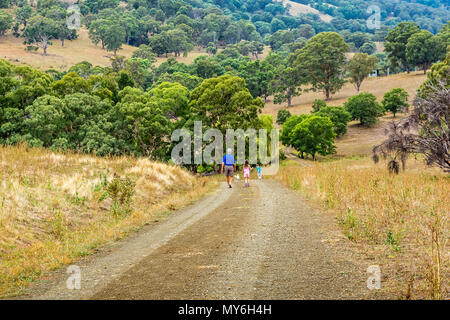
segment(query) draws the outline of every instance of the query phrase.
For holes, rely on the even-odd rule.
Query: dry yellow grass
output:
[[[4,37],[0,38],[0,58],[15,64],[26,64],[41,70],[46,70],[51,68],[62,71],[68,69],[73,65],[82,61],[87,61],[91,63],[95,66],[110,66],[110,58],[113,57],[113,53],[101,49],[100,45],[96,45],[91,42],[88,36],[88,30],[82,28],[79,31],[79,38],[72,41],[65,41],[64,47],[61,46],[61,42],[58,40],[53,41],[53,45],[48,47],[48,55],[43,57],[41,48],[36,52],[31,52],[23,50],[27,47],[23,44],[23,38],[15,38],[12,34],[8,34]],[[177,60],[188,64],[194,61],[196,57],[206,53],[204,49],[200,48],[196,48],[186,56],[176,57]],[[122,55],[129,58],[137,47],[123,45],[123,49],[118,51],[118,55]],[[168,59],[165,57],[158,57],[156,64],[157,66]]]
[[[178,62],[182,63],[189,64],[193,63],[196,58],[203,55],[208,55],[205,49],[200,47],[195,47],[191,52],[190,51],[186,57],[182,55],[178,57],[175,58]],[[157,62],[154,64],[157,66],[166,61],[167,61],[168,58],[164,56],[157,58]],[[174,57],[173,54],[169,54],[169,59],[170,57],[174,58]]]
[[[431,272],[437,268],[436,253],[432,254],[431,233],[439,227],[441,287],[443,298],[448,297],[449,253],[447,242],[449,238],[448,220],[450,212],[450,204],[448,197],[450,190],[449,176],[436,169],[426,168],[421,162],[410,160],[407,171],[395,176],[389,175],[384,162],[375,165],[369,158],[358,158],[312,164],[306,167],[290,162],[284,164],[276,178],[284,184],[323,204],[327,208],[334,212],[346,236],[359,244],[374,257],[374,264],[379,264],[384,271],[383,279],[388,279],[386,285],[401,298],[420,298],[431,297]]]
[[[128,233],[156,219],[161,215],[193,201],[218,184],[215,180],[197,178],[177,167],[142,159],[124,157],[112,158],[99,158],[85,155],[69,154],[56,154],[42,149],[30,149],[22,145],[21,147],[0,147],[0,296],[14,294],[29,282],[37,279],[46,272],[92,252],[98,247],[108,242],[122,238]],[[123,218],[116,218],[109,209],[110,199],[100,200],[105,191],[102,182],[112,179],[114,174],[132,179],[136,182],[136,186],[132,204],[132,213]]]
[[[279,2],[283,2],[284,5],[290,5],[290,14],[294,16],[297,16],[302,13],[314,13],[318,15],[324,22],[330,22],[333,18],[333,17],[327,14],[325,14],[307,5],[301,4],[300,3],[286,0],[276,0]]]
[[[91,42],[88,37],[88,31],[82,28],[79,32],[79,38],[72,41],[65,41],[64,47],[61,46],[61,42],[57,40],[53,41],[53,45],[48,47],[48,55],[43,57],[41,48],[36,52],[29,52],[24,50],[23,38],[17,38],[10,34],[0,39],[0,57],[15,64],[26,64],[38,69],[43,70],[53,68],[59,70],[66,70],[76,63],[86,60],[94,65],[103,66],[110,66],[110,58],[114,54],[102,49]],[[130,57],[135,48],[130,46],[124,45],[123,50],[119,50],[118,54]]]
[[[426,78],[423,72],[414,72],[409,74],[404,73],[393,75],[387,77],[369,78],[364,81],[361,87],[361,92],[369,92],[375,95],[380,103],[383,98],[384,94],[394,88],[403,88],[410,94],[410,103],[414,99],[416,91]],[[315,99],[324,99],[324,96],[322,92],[309,92],[294,98],[292,102],[293,106],[288,110],[293,114],[301,114],[308,113],[312,110],[311,107]],[[326,103],[334,106],[341,105],[357,92],[351,83],[346,83],[342,89],[337,94],[333,95],[331,100]],[[286,104],[275,105],[272,101],[265,104],[264,113],[276,116],[278,110],[286,108]]]
[[[388,122],[395,120],[392,114],[388,113],[380,119],[378,123],[370,127],[361,127],[357,121],[354,121],[349,124],[347,134],[336,139],[337,153],[337,157],[359,155],[368,155],[374,146],[382,142],[386,137],[384,132]],[[425,81],[426,77],[422,72],[415,72],[410,74],[403,73],[387,77],[369,78],[364,81],[361,88],[361,92],[369,92],[374,94],[377,98],[378,102],[382,101],[384,94],[394,88],[404,88],[409,94],[411,104],[420,85]],[[320,92],[309,92],[293,99],[293,107],[287,109],[293,114],[308,114],[312,111],[311,107],[315,99],[323,99],[323,94]],[[352,96],[356,94],[355,89],[351,83],[347,83],[342,90],[337,93],[327,104],[336,106],[342,105]],[[286,104],[276,105],[271,102],[267,102],[262,113],[274,115],[275,120],[277,112],[281,109],[286,109]],[[406,115],[399,113],[398,118]]]
[[[271,51],[271,50],[270,46],[264,46],[264,49],[262,54],[258,56],[259,61],[260,60],[263,60],[268,56]]]
[[[377,51],[378,52],[384,52],[385,49],[384,42],[376,41],[378,42],[374,42],[376,43]]]
[[[381,143],[386,140],[385,130],[389,122],[396,120],[405,115],[403,114],[398,114],[395,120],[392,115],[388,114],[379,119],[379,120],[376,124],[369,127],[362,126],[356,121],[352,121],[348,126],[347,132],[344,136],[336,138],[335,144],[337,148],[335,157],[362,156],[371,154],[373,147]]]

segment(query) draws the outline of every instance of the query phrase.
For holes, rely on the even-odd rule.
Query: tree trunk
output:
[[[144,156],[149,156],[150,154],[147,147],[140,136],[140,133],[139,128],[135,123],[135,133],[138,140],[141,146]]]
[[[410,74],[410,67],[408,66],[406,66],[407,74]]]
[[[104,42],[103,38],[101,41],[102,47],[102,49],[105,49]]]
[[[287,108],[288,106],[288,108],[292,106],[292,97],[288,97],[287,100],[288,104]]]
[[[329,99],[330,101],[330,90],[329,89],[325,89],[325,94],[327,102]]]
[[[43,55],[46,56],[47,54],[48,41],[48,37],[47,37],[44,35],[40,35],[40,42],[42,42],[42,45],[41,45],[38,43],[37,42],[37,46],[43,49]]]
[[[44,41],[42,46],[43,50],[43,55],[46,56],[47,54],[47,41]]]
[[[64,46],[64,40],[66,39],[62,38],[61,40],[61,44],[63,48]]]

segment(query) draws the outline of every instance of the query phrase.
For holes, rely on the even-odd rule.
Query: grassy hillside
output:
[[[392,26],[400,22],[412,21],[418,23],[421,27],[434,33],[438,32],[442,24],[448,21],[450,10],[449,2],[446,0],[398,0],[396,1],[388,0],[298,0],[293,0],[293,2],[299,2],[315,9],[322,15],[327,14],[333,18],[351,20],[357,20],[364,21],[372,14],[367,12],[368,6],[375,5],[380,8],[381,20],[384,26]]]
[[[110,66],[110,58],[113,57],[113,53],[101,49],[101,45],[96,45],[88,38],[88,29],[80,29],[78,38],[72,41],[66,40],[63,48],[58,40],[53,40],[53,45],[48,47],[48,56],[42,56],[42,50],[35,52],[24,51],[26,46],[23,43],[23,38],[17,38],[10,34],[0,38],[0,58],[8,61],[14,64],[26,64],[41,70],[54,69],[61,71],[67,70],[73,65],[82,61],[87,61],[91,63],[95,66]],[[190,64],[199,56],[206,53],[204,49],[196,48],[189,53],[187,57],[177,57],[177,61]],[[118,55],[122,55],[129,58],[137,48],[132,46],[123,45],[123,49],[118,51]],[[167,60],[167,57],[158,57],[156,66]]]
[[[436,297],[440,287],[445,299],[449,289],[449,257],[448,242],[449,234],[448,221],[450,209],[448,198],[450,191],[449,176],[436,169],[426,168],[423,163],[410,159],[407,164],[407,171],[397,176],[388,175],[385,162],[375,165],[369,158],[355,158],[337,161],[309,163],[308,167],[291,161],[284,163],[277,177],[279,181],[323,205],[334,214],[346,237],[356,243],[358,247],[370,257],[370,263],[381,266],[384,287],[402,299],[418,299]],[[434,275],[440,272],[440,283]]]
[[[343,136],[336,139],[337,153],[337,157],[359,155],[368,155],[374,146],[382,142],[385,138],[385,129],[387,124],[394,119],[391,113],[389,113],[379,119],[378,123],[370,127],[361,127],[357,121],[351,122],[348,127],[348,132]],[[369,92],[374,94],[380,103],[382,101],[384,94],[394,88],[404,88],[409,94],[411,104],[418,88],[425,81],[426,77],[422,72],[414,72],[410,74],[403,73],[387,77],[369,78],[364,81],[361,88],[361,92]],[[311,107],[315,99],[323,99],[323,92],[309,92],[293,99],[294,106],[288,109],[293,114],[303,114],[311,112]],[[328,104],[337,106],[342,105],[352,96],[356,94],[354,86],[350,83],[347,83],[342,90],[332,97]],[[265,103],[264,113],[273,115],[275,119],[278,110],[287,108],[284,104],[276,105],[271,102]],[[405,116],[400,113],[397,117]]]
[[[24,50],[26,46],[23,43],[23,38],[17,38],[10,34],[4,37],[0,38],[0,57],[15,64],[26,64],[41,70],[46,70],[52,68],[59,70],[67,70],[73,65],[84,60],[88,61],[94,65],[105,66],[110,65],[109,58],[113,56],[113,53],[102,49],[91,42],[88,37],[88,31],[82,28],[79,32],[79,38],[72,41],[65,41],[64,47],[61,46],[61,42],[57,40],[53,40],[53,45],[48,47],[48,56],[42,56],[42,49],[35,52],[29,52]],[[118,53],[127,57],[131,57],[132,53],[136,48],[130,46],[124,45],[122,50]]]
[[[30,149],[22,147],[0,147],[0,261],[0,296],[15,293],[24,285],[42,276],[48,271],[72,262],[79,258],[92,252],[105,243],[122,238],[128,233],[148,223],[160,219],[162,215],[194,200],[215,185],[211,182],[196,178],[180,168],[146,160],[123,157],[117,158],[99,158],[91,156],[72,154],[57,154],[39,149]],[[108,184],[116,174],[121,177],[127,177],[136,182],[135,193],[132,199],[132,212],[127,215],[114,215],[112,199],[106,192]]]
[[[286,0],[281,0],[277,2],[281,2],[286,6],[290,6],[290,8],[289,13],[293,16],[299,16],[297,15],[302,14],[313,13],[319,15],[322,21],[326,22],[330,22],[333,18],[332,16],[322,13],[318,10],[311,7],[307,5],[292,1]]]
[[[413,72],[409,74],[404,73],[393,75],[387,77],[369,78],[364,81],[361,87],[361,92],[369,92],[374,94],[380,102],[381,101],[385,93],[393,88],[403,88],[410,94],[410,103],[414,99],[416,91],[426,78],[423,72]],[[291,113],[296,114],[308,113],[311,111],[311,107],[315,99],[324,99],[324,96],[322,92],[307,92],[297,97],[293,98],[292,102],[294,106],[288,109]],[[333,95],[331,100],[326,103],[330,105],[342,105],[346,100],[357,93],[354,87],[351,83],[347,83],[337,94]],[[269,101],[265,106],[264,113],[276,115],[279,109],[287,108],[285,104],[280,104],[276,105]]]

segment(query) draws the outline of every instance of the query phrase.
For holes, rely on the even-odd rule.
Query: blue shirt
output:
[[[259,165],[257,168],[257,172],[260,173],[261,173],[261,168]]]
[[[235,164],[235,160],[233,156],[234,155],[229,154],[225,154],[227,155],[224,155],[223,159],[223,163],[227,166],[231,166]]]

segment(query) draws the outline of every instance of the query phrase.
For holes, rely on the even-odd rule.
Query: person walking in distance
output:
[[[243,174],[245,182],[245,187],[250,187],[250,183],[249,182],[250,178],[250,174],[251,168],[247,159],[243,168]]]
[[[257,167],[257,171],[258,179],[261,180],[262,178],[262,169],[260,165],[258,163]]]
[[[228,154],[224,155],[221,169],[222,174],[225,173],[227,182],[229,188],[232,188],[232,183],[234,175],[235,170],[236,172],[236,167],[235,160],[232,154],[232,150],[231,149],[227,149],[227,153]]]

